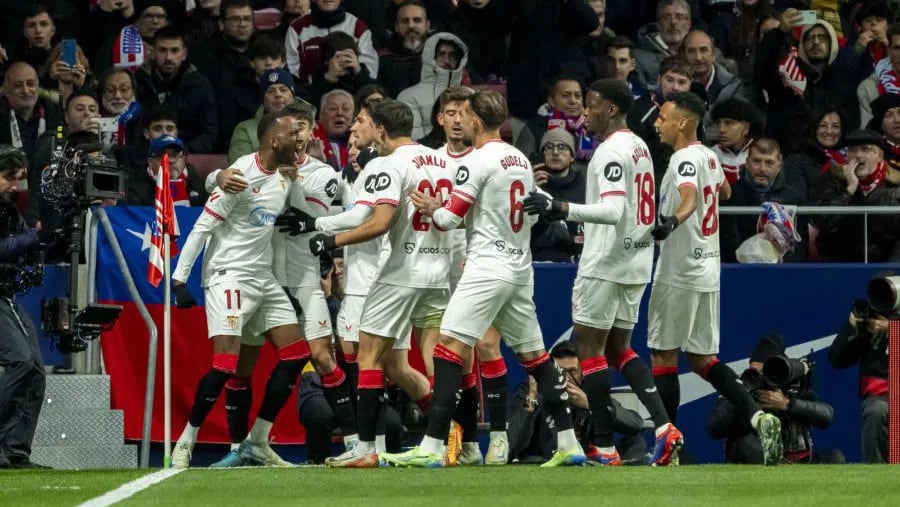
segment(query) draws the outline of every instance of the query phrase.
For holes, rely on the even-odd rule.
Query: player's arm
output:
[[[732,194],[732,190],[728,180],[723,178],[722,182],[720,187],[718,196],[720,201],[725,201],[729,200]]]
[[[339,248],[348,245],[356,244],[365,242],[383,235],[388,231],[396,213],[397,208],[395,204],[387,203],[380,203],[375,206],[370,218],[360,225],[348,231],[340,233],[335,236],[335,246]]]
[[[203,249],[210,234],[227,219],[238,200],[238,196],[234,194],[228,194],[216,188],[211,194],[204,208],[192,229],[181,251],[177,265],[172,275],[173,283],[177,286],[186,282],[197,258]]]
[[[324,232],[345,231],[355,228],[364,223],[367,219],[373,215],[374,209],[373,203],[369,202],[365,203],[357,201],[352,208],[336,215],[326,216],[315,219],[314,224],[315,230]]]
[[[675,182],[677,186],[680,198],[680,203],[674,214],[669,216],[660,214],[657,225],[652,229],[651,233],[656,240],[664,240],[682,223],[690,217],[696,210],[698,201],[697,197],[698,189],[697,168],[690,160],[681,160],[673,156],[668,170],[675,170]]]
[[[241,171],[235,168],[229,168],[224,170],[217,169],[208,174],[204,184],[206,192],[211,193],[217,187],[222,188],[225,192],[233,194],[243,192],[248,186],[248,182]]]
[[[477,200],[488,177],[487,172],[481,169],[477,164],[471,167],[459,166],[454,187],[447,201],[443,203],[438,196],[429,196],[417,191],[410,194],[411,201],[420,213],[426,216],[430,216],[435,227],[443,231],[453,230],[463,226],[464,219],[470,208]]]

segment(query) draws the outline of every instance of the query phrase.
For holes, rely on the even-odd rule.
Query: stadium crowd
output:
[[[723,207],[773,204],[763,217],[724,215],[719,220],[722,262],[744,260],[759,237],[767,239],[769,262],[893,262],[899,260],[900,216],[823,216],[792,216],[789,205],[899,205],[900,199],[900,31],[895,3],[884,0],[204,0],[127,0],[16,2],[1,0],[4,28],[0,33],[2,81],[0,142],[23,152],[29,171],[21,174],[16,204],[29,221],[53,225],[62,218],[41,199],[41,169],[51,162],[60,134],[73,145],[97,143],[129,173],[127,196],[117,204],[152,205],[161,157],[168,154],[174,204],[198,206],[246,189],[250,154],[277,164],[297,153],[283,150],[288,115],[310,132],[301,168],[306,198],[322,205],[309,222],[281,220],[294,234],[353,229],[328,215],[331,205],[351,204],[337,182],[359,197],[354,178],[375,157],[371,145],[393,151],[412,139],[453,159],[470,155],[454,105],[471,101],[483,137],[496,133],[527,157],[528,185],[545,191],[525,206],[551,225],[536,225],[530,242],[534,261],[579,262],[586,242],[594,196],[589,164],[606,138],[590,118],[590,93],[612,109],[606,120],[634,132],[635,164],[646,164],[660,191],[678,143],[688,138],[709,148],[711,169],[720,164],[725,181],[711,183]],[[676,463],[682,440],[675,426],[678,383],[667,369],[672,357],[653,355],[653,376],[631,356],[620,315],[594,323],[576,316],[577,335],[596,336],[607,351],[553,350],[554,368],[534,349],[515,349],[534,380],[517,394],[525,413],[507,415],[505,386],[501,405],[485,399],[492,418],[489,460],[497,462],[534,454],[559,464],[575,464],[576,432],[591,459],[606,465],[641,459],[662,465]],[[379,451],[398,449],[396,415],[383,407],[367,374],[382,369],[429,417],[420,455],[387,455],[400,464],[428,462],[450,423],[451,459],[472,462],[478,427],[472,427],[475,380],[465,352],[431,338],[425,377],[410,370],[401,350],[388,351],[369,367],[354,366],[359,349],[340,344],[337,362],[331,355],[331,327],[315,330],[301,324],[310,346],[304,351],[279,327],[253,329],[258,334],[275,330],[280,359],[263,402],[265,412],[247,432],[246,414],[228,413],[235,443],[222,467],[252,461],[284,464],[266,444],[247,449],[243,441],[262,442],[307,357],[312,367],[303,375],[301,414],[322,440],[340,427],[351,455],[331,465],[356,467],[372,454],[350,444],[375,440]],[[732,460],[767,463],[782,459],[813,460],[808,448],[784,450],[766,411],[783,405],[783,400],[757,399],[726,386],[736,374],[714,359],[715,351],[688,348],[692,367],[727,398],[709,434],[729,440]],[[370,296],[368,289],[344,287],[340,260],[321,263],[307,252],[303,267],[288,243],[276,279],[303,312],[342,322],[331,300]],[[198,427],[223,388],[230,408],[244,404],[252,361],[230,364],[234,344],[217,348],[213,368],[201,381],[189,423],[176,446],[176,465],[187,466]],[[608,398],[607,358],[633,384],[657,385],[661,394],[641,400],[651,413],[658,442],[650,455],[632,438],[642,425]],[[506,377],[498,338],[531,338],[493,329],[473,335],[483,384]],[[545,409],[558,426],[558,454],[550,456],[535,424],[537,411]],[[429,388],[428,377],[448,378],[463,385],[459,406],[449,409],[439,381]],[[673,207],[654,229],[653,238],[664,241],[684,219]],[[831,407],[806,406],[819,416],[796,434],[807,437],[809,424],[828,426]],[[456,225],[424,200],[415,209],[438,224]],[[320,254],[362,241],[320,238]],[[558,367],[567,372],[565,396],[549,388]],[[360,115],[387,132],[385,140],[362,130]],[[613,416],[574,413],[596,403],[610,407]],[[417,330],[438,330],[426,314],[413,316]],[[397,103],[411,111],[411,133],[405,133],[406,115],[390,110]],[[175,272],[175,280],[185,280],[192,260]],[[757,439],[750,452],[741,447],[748,434]],[[497,123],[497,96],[508,110]],[[175,291],[185,306],[192,302],[184,288]],[[399,339],[387,327],[375,335]],[[678,351],[657,341],[654,350]],[[585,368],[584,353],[599,360]],[[611,428],[624,437],[613,445]],[[627,102],[613,82],[627,88]],[[570,371],[562,363],[580,357]],[[676,109],[684,121],[671,123]]]

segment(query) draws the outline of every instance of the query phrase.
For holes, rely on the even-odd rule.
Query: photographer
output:
[[[38,418],[43,404],[45,385],[45,373],[36,331],[27,314],[19,309],[15,301],[16,283],[20,276],[20,266],[27,264],[28,255],[41,246],[42,234],[27,227],[23,218],[12,203],[12,198],[20,179],[24,179],[27,166],[24,155],[17,150],[0,153],[0,364],[4,369],[4,373],[0,378],[0,468],[47,468],[30,462],[31,446]]]
[[[786,358],[782,338],[778,335],[767,335],[760,340],[750,358],[750,366],[741,376],[741,380],[751,392],[763,410],[781,418],[784,459],[787,463],[799,464],[804,463],[835,464],[845,463],[844,455],[838,450],[815,452],[810,431],[811,426],[821,429],[829,427],[833,417],[833,406],[819,400],[812,388],[812,365],[805,359]],[[707,420],[707,431],[712,439],[725,439],[726,462],[744,464],[763,464],[763,452],[759,438],[745,417],[728,401],[720,396]]]
[[[860,395],[862,399],[862,453],[865,463],[888,463],[888,344],[889,320],[884,316],[874,311],[865,300],[857,300],[850,314],[848,321],[837,335],[829,350],[829,361],[833,368],[844,369],[858,363],[860,374]]]

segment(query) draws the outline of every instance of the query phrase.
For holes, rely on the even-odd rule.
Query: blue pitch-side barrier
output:
[[[856,368],[836,372],[827,362],[827,351],[831,338],[846,321],[853,298],[863,296],[868,280],[886,266],[876,265],[807,264],[767,266],[725,265],[722,272],[721,309],[722,341],[720,359],[730,363],[739,372],[746,367],[749,355],[759,337],[770,332],[780,332],[795,355],[805,354],[814,348],[817,367],[815,383],[820,396],[835,407],[835,418],[831,429],[814,432],[815,443],[818,449],[840,448],[852,462],[860,460],[858,377]],[[567,336],[571,328],[570,290],[577,270],[573,264],[536,264],[535,298],[539,318],[548,348],[561,337]],[[684,433],[689,453],[702,462],[720,462],[722,458],[722,443],[708,438],[705,432],[705,419],[716,397],[710,387],[682,366],[682,402],[678,424]],[[46,270],[44,287],[33,290],[19,299],[37,325],[41,299],[64,295],[67,270],[49,265]],[[646,340],[646,305],[650,290],[645,293],[640,321],[635,330],[632,347],[644,358],[648,359]],[[47,339],[41,339],[44,358],[48,365],[62,364],[62,356]],[[511,388],[525,379],[523,370],[515,366],[515,358],[506,350]],[[622,385],[623,381],[619,376],[615,385]],[[182,232],[189,228],[182,222]]]

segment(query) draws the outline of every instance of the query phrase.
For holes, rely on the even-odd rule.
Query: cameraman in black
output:
[[[862,417],[861,440],[863,460],[867,463],[888,463],[888,346],[889,320],[870,307],[867,301],[861,299],[856,301],[847,322],[837,335],[829,351],[829,362],[835,369],[844,369],[858,363],[860,374],[860,396],[862,400]]]
[[[812,388],[812,368],[803,360],[786,358],[782,337],[774,334],[762,337],[750,357],[750,366],[741,376],[741,380],[751,392],[763,410],[781,418],[784,459],[787,463],[805,463],[838,464],[846,462],[840,450],[814,452],[810,429],[811,425],[822,430],[831,424],[833,416],[833,406],[819,400]],[[719,397],[707,421],[707,431],[712,439],[726,439],[725,449],[726,463],[753,464],[763,464],[763,451],[758,437],[744,416],[728,400]],[[777,376],[773,374],[775,362],[782,367]]]
[[[45,394],[45,373],[36,331],[27,314],[19,309],[15,301],[15,293],[21,289],[15,282],[20,276],[20,267],[27,264],[28,256],[40,248],[44,234],[29,228],[11,200],[20,180],[25,178],[27,164],[24,154],[17,150],[0,151],[0,364],[4,369],[4,373],[0,378],[0,468],[47,468],[30,461],[31,446]]]

